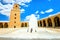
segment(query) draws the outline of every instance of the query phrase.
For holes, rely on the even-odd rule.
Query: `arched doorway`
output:
[[[16,28],[16,26],[13,27]]]
[[[48,23],[48,27],[52,27],[52,21],[49,17],[47,21]]]
[[[21,27],[24,27],[24,23],[23,24],[22,22]]]
[[[40,25],[42,28],[42,22],[40,20]]]
[[[60,26],[60,24],[59,17],[55,17],[54,20],[55,25],[56,27]]]
[[[27,27],[27,23],[25,23],[25,27]]]
[[[3,28],[3,23],[0,23],[0,28]]]
[[[4,28],[8,28],[8,23],[5,23],[4,26]]]
[[[46,27],[46,23],[44,19],[43,22],[43,26]]]

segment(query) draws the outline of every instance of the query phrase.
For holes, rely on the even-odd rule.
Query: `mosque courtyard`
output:
[[[27,29],[29,28],[24,27],[22,28],[15,28],[17,29],[10,28],[10,30],[6,29],[8,28],[4,29],[0,29],[0,39],[4,40],[9,39],[7,40],[12,39],[16,40],[15,39],[17,40],[18,39],[60,39],[60,29],[48,28],[40,28],[42,27],[38,28],[37,32],[34,32],[30,33],[32,32],[27,32]],[[5,30],[5,31],[4,32],[4,30]]]

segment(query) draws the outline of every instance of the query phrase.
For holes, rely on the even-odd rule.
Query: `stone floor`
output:
[[[0,28],[0,35],[7,34],[15,31],[19,29],[17,28]]]
[[[60,29],[48,28],[38,28],[37,32],[31,32],[33,33],[27,32],[27,29],[29,28],[16,28],[18,29],[13,29],[13,31],[0,35],[0,39],[9,39],[14,40],[12,39],[16,40],[23,39],[29,40],[27,39],[34,39],[32,40],[37,39],[35,40],[39,39],[37,40],[41,39],[44,40],[44,39],[48,40],[49,39],[53,39],[57,40],[55,39],[60,39]],[[11,28],[11,30],[12,30],[12,29]],[[0,29],[0,31],[1,31],[1,30]]]

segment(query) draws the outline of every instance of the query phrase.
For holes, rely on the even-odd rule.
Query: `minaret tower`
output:
[[[20,11],[19,4],[14,3],[16,4],[13,5],[13,9],[11,11],[10,15],[10,19],[9,28],[17,28],[21,27],[20,24],[21,26],[20,22],[21,24],[20,19]]]

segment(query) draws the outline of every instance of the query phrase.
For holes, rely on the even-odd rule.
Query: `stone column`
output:
[[[25,26],[26,27],[28,27],[27,23],[28,24],[26,21]]]
[[[44,27],[43,24],[43,20],[41,21],[42,23],[42,27]]]
[[[52,23],[52,27],[54,28],[55,26],[54,22],[54,18],[51,19]]]
[[[28,28],[28,23],[26,23],[26,24]]]
[[[22,24],[24,24],[23,27],[25,27],[25,23]]]
[[[4,27],[4,23],[2,23],[3,25],[3,29]]]
[[[49,19],[46,19],[46,27],[48,27],[48,23],[47,20]]]

